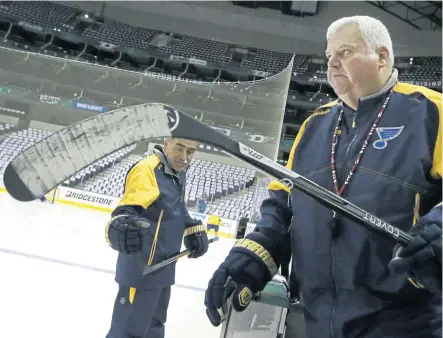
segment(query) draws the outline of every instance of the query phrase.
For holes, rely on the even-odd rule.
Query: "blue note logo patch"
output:
[[[377,135],[380,138],[373,143],[373,147],[378,150],[386,149],[388,142],[398,137],[402,132],[404,128],[404,126],[400,126],[402,127],[382,127],[376,128]]]

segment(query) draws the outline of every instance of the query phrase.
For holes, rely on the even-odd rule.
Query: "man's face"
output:
[[[189,165],[195,153],[197,145],[197,142],[184,139],[175,138],[177,139],[174,139],[165,140],[164,145],[165,145],[164,149],[170,163],[174,170],[178,171],[185,170]]]
[[[327,45],[326,54],[328,61],[328,70],[327,74],[328,80],[337,95],[343,95],[353,93],[355,94],[364,93],[365,88],[371,88],[372,84],[378,76],[379,70],[378,55],[373,52],[369,52],[360,32],[358,25],[347,25],[337,30],[330,38]]]

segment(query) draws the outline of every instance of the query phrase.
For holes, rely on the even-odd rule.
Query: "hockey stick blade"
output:
[[[175,137],[188,139],[210,144],[221,149],[229,155],[239,159],[278,179],[290,181],[294,188],[317,200],[321,204],[356,220],[367,228],[385,235],[403,245],[407,244],[413,239],[410,235],[360,208],[341,197],[277,163],[245,145],[205,125],[199,121],[171,107],[156,103],[150,103],[119,109],[87,119],[69,126],[43,139],[16,156],[7,167],[4,174],[4,186],[11,196],[20,201],[31,201],[47,193],[67,179],[94,162],[122,148],[138,142],[165,137]]]
[[[191,252],[187,249],[186,249],[157,264],[153,265],[145,265],[143,271],[142,275],[146,275],[158,270],[174,262],[183,257],[188,255]],[[209,239],[208,243],[210,244],[219,240],[218,236],[213,238]]]

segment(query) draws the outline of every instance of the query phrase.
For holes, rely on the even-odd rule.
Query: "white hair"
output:
[[[371,52],[375,52],[377,48],[384,47],[389,51],[389,64],[392,68],[394,64],[394,55],[392,41],[388,30],[382,22],[372,17],[366,16],[352,16],[350,17],[344,17],[333,22],[328,28],[326,36],[327,40],[341,27],[354,24],[358,25],[363,39]]]

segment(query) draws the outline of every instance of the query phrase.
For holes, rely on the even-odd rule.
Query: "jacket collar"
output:
[[[369,99],[375,98],[381,96],[385,94],[394,86],[398,79],[398,70],[394,68],[392,73],[390,77],[386,83],[378,93],[364,97],[360,98],[360,101],[371,100]]]
[[[359,98],[358,105],[358,111],[363,110],[372,110],[374,106],[378,106],[382,100],[386,97],[387,92],[395,85],[398,80],[398,70],[394,68],[389,79],[379,92],[371,95]],[[353,112],[354,110],[348,106],[341,100],[339,100],[339,105],[341,105],[346,111]]]
[[[160,160],[162,164],[163,164],[165,169],[165,173],[169,175],[177,176],[178,173],[173,169],[169,162],[162,146],[158,145],[155,145],[153,150],[156,155]]]

